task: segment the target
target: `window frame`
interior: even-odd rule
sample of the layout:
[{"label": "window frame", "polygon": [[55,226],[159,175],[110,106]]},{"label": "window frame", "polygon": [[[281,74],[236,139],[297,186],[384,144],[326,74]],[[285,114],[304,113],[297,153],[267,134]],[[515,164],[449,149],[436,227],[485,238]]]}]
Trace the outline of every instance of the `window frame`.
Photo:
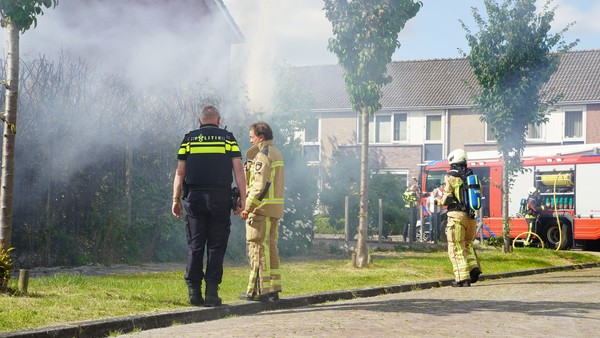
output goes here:
[{"label": "window frame", "polygon": [[[530,123],[528,126],[527,131],[525,138],[526,141],[541,141],[545,140],[545,124],[534,124]],[[539,137],[530,137],[530,133],[532,129],[532,127],[537,128],[539,128]]]},{"label": "window frame", "polygon": [[[395,143],[408,143],[409,141],[409,132],[408,117],[408,113],[404,112],[393,112],[392,115],[392,142]],[[402,135],[400,128],[400,125],[398,125],[398,133],[396,133],[396,128],[397,124],[396,117],[399,116],[404,116],[404,121],[405,127],[404,132]],[[404,134],[404,140],[400,137]],[[396,139],[396,134],[398,134],[398,139]]]},{"label": "window frame", "polygon": [[308,147],[318,147],[317,155],[318,159],[316,160],[307,160],[307,163],[312,164],[316,164],[320,163],[322,158],[321,139],[321,119],[316,117],[317,127],[317,139],[314,141],[306,141],[306,128],[301,131],[302,135],[302,143],[301,141],[302,149],[302,155],[304,159],[306,155],[305,149]]},{"label": "window frame", "polygon": [[[443,129],[443,118],[442,114],[436,113],[434,114],[426,114],[425,117],[425,131],[424,135],[425,139],[425,143],[430,143],[435,144],[442,143],[443,141],[444,136]],[[429,133],[430,135],[430,118],[431,118],[434,117],[439,118],[439,139],[431,139]]]},{"label": "window frame", "polygon": [[[585,114],[583,109],[565,109],[563,119],[563,139],[567,141],[580,141],[584,140],[585,128],[585,117],[584,119]],[[580,117],[579,123],[580,125],[579,132],[579,136],[567,136],[567,115],[570,113],[579,113]]]},{"label": "window frame", "polygon": [[485,122],[485,132],[484,130],[485,135],[484,138],[485,136],[484,142],[489,143],[496,143],[497,141],[495,136],[492,130],[491,131],[492,125],[487,122]]},{"label": "window frame", "polygon": [[[394,144],[405,143],[409,143],[409,121],[407,112],[384,112],[382,113],[377,113],[373,115],[369,116],[369,144],[378,145]],[[406,135],[406,140],[394,140],[395,135],[396,117],[400,115],[404,115],[406,119],[405,121],[406,127],[405,131]],[[386,138],[386,142],[376,141],[376,140],[381,138],[378,133],[377,118],[388,118],[390,119],[388,123],[390,123],[389,134]],[[361,145],[362,131],[361,117],[359,114],[357,117],[357,131],[358,129],[357,138],[358,136],[357,143]]]}]

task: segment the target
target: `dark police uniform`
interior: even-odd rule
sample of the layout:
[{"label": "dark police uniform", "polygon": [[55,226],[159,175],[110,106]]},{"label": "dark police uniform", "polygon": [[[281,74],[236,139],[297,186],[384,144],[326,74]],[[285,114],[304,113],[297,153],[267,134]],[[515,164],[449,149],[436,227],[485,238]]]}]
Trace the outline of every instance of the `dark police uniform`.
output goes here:
[{"label": "dark police uniform", "polygon": [[[188,246],[188,254],[185,279],[189,287],[198,286],[204,280],[208,283],[220,284],[222,280],[223,268],[223,261],[227,246],[231,223],[230,217],[231,209],[231,188],[233,180],[233,171],[232,158],[241,158],[241,152],[233,134],[213,124],[205,124],[185,135],[178,153],[178,160],[185,161],[186,165],[183,192],[183,205],[186,212],[186,235]],[[206,274],[203,270],[203,259],[205,247],[207,248],[207,261]]]}]

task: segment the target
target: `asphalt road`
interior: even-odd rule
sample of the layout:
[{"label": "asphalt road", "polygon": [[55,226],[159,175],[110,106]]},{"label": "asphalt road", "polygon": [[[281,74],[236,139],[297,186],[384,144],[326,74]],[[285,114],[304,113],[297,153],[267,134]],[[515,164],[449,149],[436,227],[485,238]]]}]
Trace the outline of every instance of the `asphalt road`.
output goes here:
[{"label": "asphalt road", "polygon": [[320,337],[540,337],[596,337],[600,335],[600,267],[504,278],[483,280],[468,288],[455,288],[448,286],[326,303],[271,311],[248,315],[227,317],[222,319],[149,330],[121,336],[126,337]]}]

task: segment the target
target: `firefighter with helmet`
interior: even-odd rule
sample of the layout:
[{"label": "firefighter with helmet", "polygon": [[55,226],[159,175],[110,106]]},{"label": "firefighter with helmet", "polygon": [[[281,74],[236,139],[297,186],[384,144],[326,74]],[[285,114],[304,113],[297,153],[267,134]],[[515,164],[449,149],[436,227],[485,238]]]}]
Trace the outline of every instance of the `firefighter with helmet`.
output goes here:
[{"label": "firefighter with helmet", "polygon": [[450,170],[444,177],[445,184],[441,201],[442,205],[447,206],[447,220],[446,233],[448,245],[448,252],[449,258],[452,264],[455,280],[452,285],[455,287],[468,287],[473,283],[477,282],[481,271],[472,244],[475,237],[477,224],[474,213],[470,208],[466,200],[465,187],[464,183],[467,176],[472,174],[472,170],[467,167],[467,153],[462,149],[457,149],[448,154],[448,161],[450,165]]},{"label": "firefighter with helmet", "polygon": [[528,190],[528,196],[526,206],[525,218],[528,228],[528,233],[525,241],[524,242],[524,246],[529,246],[531,243],[532,237],[532,232],[535,233],[536,229],[536,225],[539,214],[540,215],[541,211],[545,209],[541,202],[540,194],[536,187],[530,187]]}]

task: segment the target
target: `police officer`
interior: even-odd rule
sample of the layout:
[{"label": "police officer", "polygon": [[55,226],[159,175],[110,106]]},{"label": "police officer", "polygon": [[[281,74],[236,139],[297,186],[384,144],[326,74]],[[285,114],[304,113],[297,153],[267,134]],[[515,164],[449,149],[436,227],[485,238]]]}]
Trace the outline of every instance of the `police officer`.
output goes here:
[{"label": "police officer", "polygon": [[528,233],[525,241],[524,242],[524,246],[528,246],[531,244],[531,240],[532,232],[536,233],[535,232],[535,227],[536,221],[542,210],[544,210],[544,206],[542,205],[538,189],[535,187],[530,187],[528,190],[528,196],[526,210],[525,219],[527,223],[528,227]]},{"label": "police officer", "polygon": [[245,300],[256,301],[278,301],[281,290],[281,275],[279,270],[280,262],[277,245],[278,239],[278,224],[284,213],[284,162],[281,153],[273,144],[273,133],[271,128],[266,122],[256,122],[251,125],[249,133],[250,141],[253,145],[247,153],[245,167],[246,171],[247,197],[245,208],[241,213],[241,218],[246,220],[246,237],[251,268],[247,290],[240,297]]},{"label": "police officer", "polygon": [[[231,207],[237,213],[244,209],[246,193],[240,149],[232,133],[220,128],[220,114],[216,107],[210,105],[203,107],[199,121],[201,126],[185,135],[178,152],[178,163],[174,180],[172,214],[180,219],[182,212],[182,198],[186,216],[186,234],[188,250],[185,278],[188,289],[190,304],[197,306],[203,305],[209,307],[221,305],[222,301],[218,294],[218,286],[222,281],[223,261],[227,246],[231,224],[230,217]],[[240,200],[236,206],[232,206],[232,171],[240,191]],[[205,246],[207,250],[207,266],[204,272],[203,261]],[[203,299],[201,286],[203,279],[206,283],[206,293]]]},{"label": "police officer", "polygon": [[467,287],[478,281],[481,270],[479,266],[473,250],[472,243],[475,237],[477,224],[474,213],[470,209],[465,199],[464,184],[465,177],[473,173],[471,169],[467,168],[467,153],[462,149],[457,149],[449,154],[448,159],[450,166],[450,170],[444,177],[445,184],[441,201],[442,205],[447,206],[447,221],[446,232],[448,244],[448,255],[453,267],[455,281],[451,286],[460,287]]}]

